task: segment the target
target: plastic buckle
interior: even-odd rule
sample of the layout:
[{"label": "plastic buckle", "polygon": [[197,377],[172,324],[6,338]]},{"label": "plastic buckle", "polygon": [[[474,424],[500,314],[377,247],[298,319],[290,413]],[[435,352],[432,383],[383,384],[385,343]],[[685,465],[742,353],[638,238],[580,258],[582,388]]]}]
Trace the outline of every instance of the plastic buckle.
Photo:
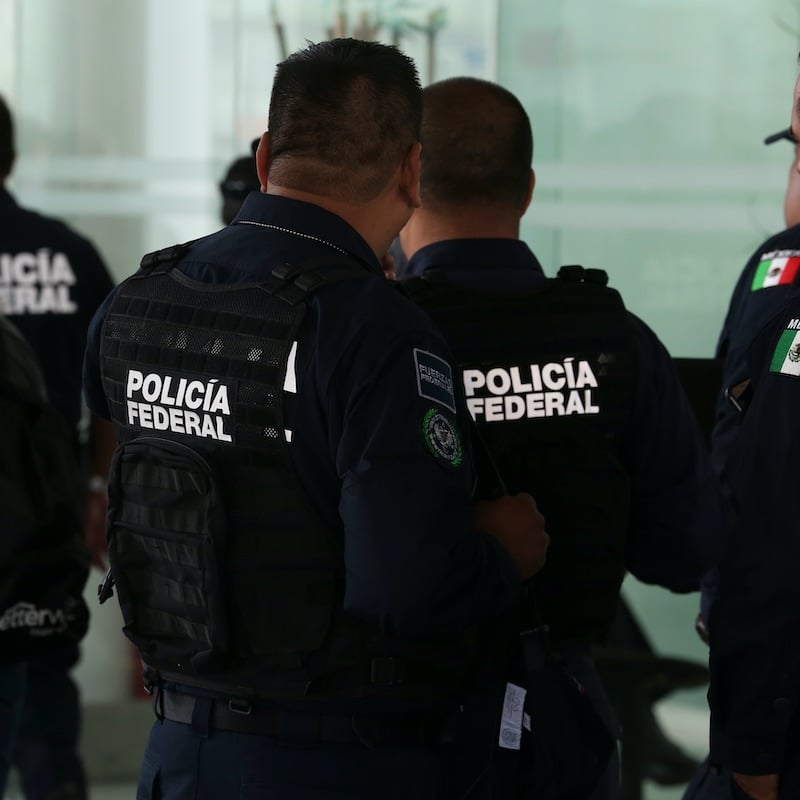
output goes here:
[{"label": "plastic buckle", "polygon": [[238,714],[247,716],[252,714],[253,707],[249,701],[241,699],[232,698],[228,702],[228,707],[231,712]]},{"label": "plastic buckle", "polygon": [[302,274],[294,281],[294,285],[305,293],[311,293],[326,283],[326,278],[324,274],[320,272],[308,272]]},{"label": "plastic buckle", "polygon": [[103,604],[114,595],[113,587],[115,583],[111,568],[109,568],[103,580],[97,589],[99,604]]},{"label": "plastic buckle", "polygon": [[288,263],[283,263],[273,268],[271,274],[280,280],[289,280],[297,274],[298,270],[295,264]]}]

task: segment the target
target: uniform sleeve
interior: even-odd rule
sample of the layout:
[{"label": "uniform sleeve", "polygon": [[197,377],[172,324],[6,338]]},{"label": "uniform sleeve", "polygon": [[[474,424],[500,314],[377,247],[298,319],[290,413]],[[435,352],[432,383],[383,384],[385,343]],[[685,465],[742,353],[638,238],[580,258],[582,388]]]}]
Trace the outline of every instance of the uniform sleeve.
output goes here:
[{"label": "uniform sleeve", "polygon": [[711,628],[711,684],[710,691],[712,760],[747,775],[780,772],[789,723],[797,711],[800,686],[800,540],[800,498],[793,485],[793,468],[800,463],[800,376],[790,358],[785,364],[775,360],[784,332],[792,339],[798,334],[774,327],[756,340],[753,346],[763,369],[730,456],[729,477],[736,513],[732,520],[729,548],[719,568],[719,587]]},{"label": "uniform sleeve", "polygon": [[114,282],[104,261],[95,246],[87,240],[85,244],[85,252],[83,258],[82,271],[86,276],[84,301],[87,309],[93,314],[112,290]]},{"label": "uniform sleeve", "polygon": [[519,576],[506,550],[491,537],[473,528],[471,495],[473,475],[465,439],[466,411],[454,403],[452,363],[442,340],[432,333],[400,337],[387,347],[365,337],[362,345],[337,369],[337,393],[345,399],[341,409],[342,431],[335,457],[342,487],[339,511],[344,525],[346,577],[345,609],[359,618],[379,624],[385,633],[405,638],[427,638],[464,631],[478,621],[505,611],[521,592]]},{"label": "uniform sleeve", "polygon": [[631,521],[626,553],[626,567],[640,580],[680,592],[697,591],[702,576],[721,556],[725,538],[724,507],[705,444],[669,354],[653,332],[640,320],[631,315],[637,350],[637,376],[632,416],[623,450],[623,457],[631,478]]}]

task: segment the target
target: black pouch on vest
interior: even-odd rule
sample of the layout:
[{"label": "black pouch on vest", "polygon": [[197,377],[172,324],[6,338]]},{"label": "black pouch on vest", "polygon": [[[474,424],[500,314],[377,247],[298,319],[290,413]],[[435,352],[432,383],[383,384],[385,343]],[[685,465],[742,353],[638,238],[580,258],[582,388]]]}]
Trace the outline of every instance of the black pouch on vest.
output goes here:
[{"label": "black pouch on vest", "polygon": [[124,633],[138,648],[150,667],[188,674],[202,674],[221,667],[230,645],[224,589],[221,582],[226,527],[219,488],[211,467],[199,454],[179,442],[153,437],[146,437],[121,444],[113,458],[109,482],[109,507],[107,524],[110,563],[124,621]]}]

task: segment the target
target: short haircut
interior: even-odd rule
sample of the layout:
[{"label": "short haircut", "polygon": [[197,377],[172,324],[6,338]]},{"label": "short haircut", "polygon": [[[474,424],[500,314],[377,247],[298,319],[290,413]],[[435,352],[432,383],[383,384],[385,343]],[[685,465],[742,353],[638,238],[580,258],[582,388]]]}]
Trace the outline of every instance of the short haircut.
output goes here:
[{"label": "short haircut", "polygon": [[428,86],[423,92],[422,157],[421,198],[424,207],[471,206],[475,205],[521,207],[527,196],[533,152],[533,138],[529,117],[517,97],[499,85],[480,79],[461,77],[441,81]]},{"label": "short haircut", "polygon": [[14,128],[11,112],[4,98],[0,95],[0,179],[3,179],[10,174],[15,155],[14,138]]},{"label": "short haircut", "polygon": [[419,141],[422,99],[418,73],[413,61],[394,46],[352,39],[334,39],[309,46],[291,55],[277,67],[271,95],[268,126],[269,134],[269,178],[281,186],[364,203],[375,197],[387,183],[412,145]]}]

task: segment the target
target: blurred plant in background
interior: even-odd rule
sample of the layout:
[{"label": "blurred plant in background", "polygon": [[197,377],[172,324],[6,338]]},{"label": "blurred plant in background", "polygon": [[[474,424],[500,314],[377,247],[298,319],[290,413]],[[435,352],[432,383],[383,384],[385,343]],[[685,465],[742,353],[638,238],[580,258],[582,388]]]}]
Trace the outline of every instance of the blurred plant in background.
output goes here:
[{"label": "blurred plant in background", "polygon": [[[404,39],[421,35],[426,40],[426,62],[424,70],[424,80],[429,83],[435,80],[436,48],[437,34],[447,25],[447,13],[444,5],[423,0],[327,0],[324,4],[332,20],[325,27],[327,38],[350,37],[366,40],[380,40],[402,48]],[[289,53],[286,37],[285,26],[281,20],[278,0],[271,0],[270,12],[281,58],[285,58]]]}]

